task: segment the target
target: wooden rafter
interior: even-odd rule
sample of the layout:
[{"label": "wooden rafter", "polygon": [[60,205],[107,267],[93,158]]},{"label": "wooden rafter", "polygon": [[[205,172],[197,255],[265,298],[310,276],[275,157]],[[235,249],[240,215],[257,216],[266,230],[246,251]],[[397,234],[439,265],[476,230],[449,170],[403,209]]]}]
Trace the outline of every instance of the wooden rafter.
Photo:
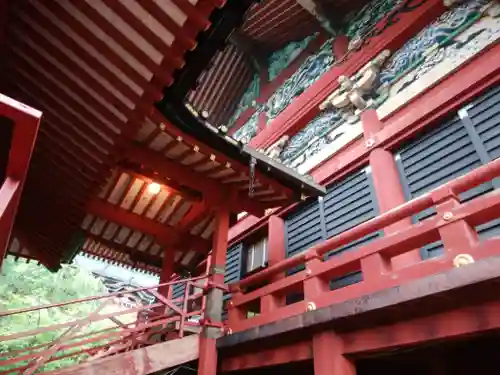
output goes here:
[{"label": "wooden rafter", "polygon": [[[128,147],[125,156],[131,160],[148,166],[154,169],[162,180],[174,180],[181,181],[188,187],[202,193],[205,200],[213,205],[226,205],[233,211],[241,211],[242,208],[248,212],[260,216],[264,213],[265,208],[257,202],[253,202],[244,194],[239,194],[234,190],[231,191],[227,186],[213,179],[204,177],[189,168],[175,161],[173,161],[152,150],[133,145]],[[204,181],[200,184],[200,178]]]},{"label": "wooden rafter", "polygon": [[163,246],[169,246],[178,240],[182,237],[184,246],[187,248],[191,247],[197,251],[204,252],[208,250],[210,246],[210,242],[203,239],[178,230],[173,227],[128,211],[118,206],[112,204],[100,199],[92,199],[87,206],[88,213],[117,224],[143,233],[154,237],[159,244]]},{"label": "wooden rafter", "polygon": [[257,72],[259,72],[267,69],[268,64],[267,59],[267,54],[265,50],[263,52],[263,47],[236,29],[229,37],[229,42],[235,46],[239,50],[249,59],[252,65]]}]

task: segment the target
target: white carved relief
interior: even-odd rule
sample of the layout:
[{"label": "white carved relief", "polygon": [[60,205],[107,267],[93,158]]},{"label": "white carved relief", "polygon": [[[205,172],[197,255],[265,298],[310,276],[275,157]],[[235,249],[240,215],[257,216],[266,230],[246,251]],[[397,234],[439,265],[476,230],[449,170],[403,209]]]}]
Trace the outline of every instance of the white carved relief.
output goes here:
[{"label": "white carved relief", "polygon": [[297,167],[298,172],[302,174],[307,173],[320,163],[326,160],[356,139],[362,136],[363,133],[361,121],[358,121],[353,124],[346,123],[331,132],[327,136],[331,143],[327,143],[319,152],[304,160]]},{"label": "white carved relief", "polygon": [[477,22],[473,24],[463,32],[455,37],[454,43],[444,48],[436,48],[429,51],[424,62],[416,69],[410,72],[396,82],[392,84],[389,90],[388,98],[377,110],[379,118],[384,119],[399,108],[407,103],[418,95],[458,69],[469,60],[486,48],[500,39],[500,7],[498,3],[492,2],[484,9],[485,15]]}]

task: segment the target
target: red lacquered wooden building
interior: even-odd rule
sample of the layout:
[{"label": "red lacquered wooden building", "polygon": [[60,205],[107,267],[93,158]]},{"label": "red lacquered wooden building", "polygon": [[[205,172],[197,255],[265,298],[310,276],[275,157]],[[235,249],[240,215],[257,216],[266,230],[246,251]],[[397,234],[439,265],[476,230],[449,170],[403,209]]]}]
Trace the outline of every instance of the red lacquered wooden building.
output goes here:
[{"label": "red lacquered wooden building", "polygon": [[[497,0],[367,0],[351,1],[309,0],[67,0],[51,1],[4,1],[2,36],[2,128],[0,211],[0,248],[5,254],[37,260],[53,271],[80,252],[102,260],[160,275],[159,288],[141,288],[156,296],[154,305],[131,308],[138,320],[129,324],[119,320],[120,313],[106,314],[99,309],[86,321],[110,319],[120,331],[77,336],[84,321],[68,323],[69,334],[56,342],[0,358],[0,368],[30,374],[64,357],[70,347],[85,357],[80,365],[60,370],[59,374],[123,373],[148,374],[166,370],[197,371],[200,375],[286,373],[350,375],[383,371],[390,374],[466,374],[480,367],[492,373],[499,364],[494,349],[499,345],[500,303],[497,294],[500,260],[500,180],[500,5]],[[83,345],[105,339],[112,341],[91,350]],[[0,316],[27,313],[30,309],[0,312]],[[36,329],[13,337],[36,335]]]}]

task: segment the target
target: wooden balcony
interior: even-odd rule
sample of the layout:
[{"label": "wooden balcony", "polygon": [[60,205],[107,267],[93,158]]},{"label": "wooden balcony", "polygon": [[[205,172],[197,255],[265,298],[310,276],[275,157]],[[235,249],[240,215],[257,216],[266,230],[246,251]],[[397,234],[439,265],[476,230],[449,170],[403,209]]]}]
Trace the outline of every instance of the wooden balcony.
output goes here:
[{"label": "wooden balcony", "polygon": [[[347,329],[351,321],[357,328],[396,320],[393,313],[381,314],[398,306],[407,308],[398,315],[401,319],[421,314],[440,311],[449,307],[458,294],[462,303],[487,299],[487,285],[500,277],[497,265],[500,260],[500,237],[479,240],[476,227],[500,218],[500,194],[497,189],[465,202],[459,195],[492,180],[500,175],[500,160],[497,159],[357,226],[231,285],[232,298],[229,304],[229,327],[233,334],[219,340],[219,347],[224,348],[250,341],[330,324]],[[324,256],[334,250],[431,208],[435,210],[435,215],[403,229],[390,233],[356,249],[328,259]],[[394,268],[390,259],[426,246],[441,240],[445,251],[438,257],[428,258],[402,268]],[[331,280],[361,270],[362,281],[338,289],[331,289]],[[293,303],[286,296],[303,293],[303,300]],[[286,276],[287,272],[300,266],[304,267],[302,271]],[[380,320],[375,323],[375,314]]]}]

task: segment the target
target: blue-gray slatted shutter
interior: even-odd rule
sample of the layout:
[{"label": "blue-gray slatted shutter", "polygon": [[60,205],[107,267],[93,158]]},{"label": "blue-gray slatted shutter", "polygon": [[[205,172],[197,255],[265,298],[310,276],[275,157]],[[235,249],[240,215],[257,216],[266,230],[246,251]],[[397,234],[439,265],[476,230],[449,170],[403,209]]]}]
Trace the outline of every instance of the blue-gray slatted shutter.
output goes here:
[{"label": "blue-gray slatted shutter", "polygon": [[[376,216],[378,211],[369,169],[365,169],[347,177],[341,181],[328,187],[327,195],[323,199],[313,200],[300,206],[285,219],[286,256],[289,257],[306,250],[314,245],[355,226]],[[375,239],[380,234],[374,233],[334,251],[328,255],[332,256],[356,248]],[[332,281],[332,288],[336,289],[357,282],[361,281],[361,273],[357,272]],[[291,271],[296,272],[302,268],[298,268]]]},{"label": "blue-gray slatted shutter", "polygon": [[[478,167],[483,164],[469,134],[458,116],[455,117],[405,145],[399,152],[396,157],[405,194],[408,200],[417,197],[437,187]],[[425,259],[442,254],[443,249],[441,241],[425,246],[422,250],[422,258]],[[460,195],[463,201],[479,195],[491,189],[491,184],[486,184]],[[414,220],[418,222],[435,214],[435,210],[432,208],[415,215]]]},{"label": "blue-gray slatted shutter", "polygon": [[[183,301],[182,300],[183,297],[185,292],[186,284],[184,283],[177,283],[172,286],[172,299],[181,298],[181,300],[180,301],[176,303],[176,305],[181,306]],[[180,281],[186,278],[182,278]]]},{"label": "blue-gray slatted shutter", "polygon": [[[341,233],[377,216],[379,211],[374,192],[370,170],[367,168],[351,175],[344,179],[328,187],[327,193],[322,202],[322,209],[324,216],[326,235],[327,239],[333,237]],[[334,250],[327,254],[327,258],[338,255],[344,252],[355,249],[376,239],[381,233],[375,232],[342,247]],[[331,289],[338,289],[354,283],[362,281],[362,273],[359,271],[344,276],[331,281]]]},{"label": "blue-gray slatted shutter", "polygon": [[[290,257],[303,251],[324,240],[324,225],[320,211],[320,207],[318,199],[312,199],[298,206],[291,214],[285,218],[285,229],[286,257]],[[292,270],[289,270],[289,274],[297,272],[305,268],[300,266]]]},{"label": "blue-gray slatted shutter", "polygon": [[[324,222],[320,210],[320,206],[317,198],[311,199],[298,206],[294,211],[287,216],[284,221],[285,225],[285,245],[286,257],[290,257],[303,251],[320,242],[325,239]],[[303,300],[303,292],[290,294],[286,296],[286,303],[291,304]],[[287,271],[288,275],[298,272],[304,269],[303,265]]]},{"label": "blue-gray slatted shutter", "polygon": [[[500,157],[500,85],[491,89],[458,112],[462,120],[463,125],[468,131],[475,145],[483,164]],[[500,235],[500,220],[497,220],[478,226],[477,230],[480,237],[482,239]],[[500,179],[497,178],[492,181],[492,185],[488,184],[487,187],[500,188]]]},{"label": "blue-gray slatted shutter", "polygon": [[317,198],[301,205],[285,218],[286,257],[290,257],[303,251],[309,248],[322,240],[324,237],[322,229],[322,223],[319,204]]},{"label": "blue-gray slatted shutter", "polygon": [[475,130],[484,146],[490,160],[494,160],[500,156],[500,84],[490,90],[465,108],[468,116],[472,122]]},{"label": "blue-gray slatted shutter", "polygon": [[[238,281],[241,279],[243,262],[243,252],[244,248],[243,243],[239,243],[234,245],[227,250],[226,256],[226,260],[224,280],[224,284],[230,284]],[[232,295],[228,293],[224,293],[223,301],[227,301]],[[223,312],[223,320],[227,319],[227,312],[225,309]]]}]

